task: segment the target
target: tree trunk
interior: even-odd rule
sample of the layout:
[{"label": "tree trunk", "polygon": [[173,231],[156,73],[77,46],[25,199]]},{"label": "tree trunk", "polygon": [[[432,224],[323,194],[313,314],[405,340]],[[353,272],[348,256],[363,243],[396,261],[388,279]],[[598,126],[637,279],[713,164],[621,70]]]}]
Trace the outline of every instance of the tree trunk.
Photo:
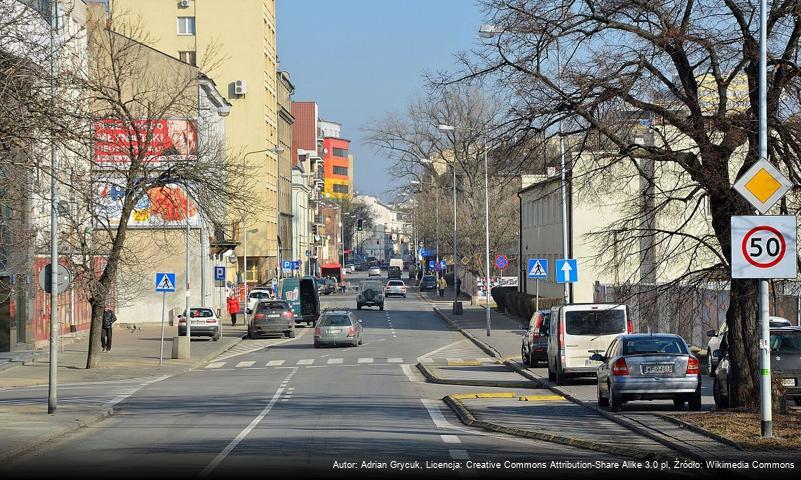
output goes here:
[{"label": "tree trunk", "polygon": [[106,295],[103,295],[102,298],[97,297],[93,297],[90,301],[92,312],[86,368],[87,369],[97,368],[100,363],[102,323],[103,318]]},{"label": "tree trunk", "polygon": [[759,377],[760,367],[759,363],[758,292],[758,280],[739,280],[733,279],[731,283],[730,302],[726,317],[728,328],[728,338],[730,361],[731,368],[729,377],[732,381],[731,387],[734,393],[731,397],[734,407],[752,407],[757,405],[759,398]]}]

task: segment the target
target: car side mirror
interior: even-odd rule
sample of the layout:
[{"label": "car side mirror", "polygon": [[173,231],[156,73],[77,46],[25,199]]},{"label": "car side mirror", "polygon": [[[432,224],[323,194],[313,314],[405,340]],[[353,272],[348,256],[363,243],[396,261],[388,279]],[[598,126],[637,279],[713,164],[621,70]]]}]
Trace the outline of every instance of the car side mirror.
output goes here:
[{"label": "car side mirror", "polygon": [[714,351],[713,350],[712,356],[719,359],[723,358],[723,351],[719,349]]},{"label": "car side mirror", "polygon": [[605,357],[602,355],[598,353],[596,353],[590,356],[590,360],[601,362],[605,361]]},{"label": "car side mirror", "polygon": [[714,330],[708,330],[706,333],[707,336],[710,337],[717,337],[717,332]]}]

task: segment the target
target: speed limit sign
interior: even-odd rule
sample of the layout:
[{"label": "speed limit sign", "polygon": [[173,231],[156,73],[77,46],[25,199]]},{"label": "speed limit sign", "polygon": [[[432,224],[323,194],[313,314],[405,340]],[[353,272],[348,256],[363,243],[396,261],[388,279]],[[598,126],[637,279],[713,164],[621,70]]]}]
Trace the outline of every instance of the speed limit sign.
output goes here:
[{"label": "speed limit sign", "polygon": [[797,274],[796,247],[797,225],[796,216],[732,216],[731,221],[731,240],[732,278],[749,279],[763,279],[796,278]]}]

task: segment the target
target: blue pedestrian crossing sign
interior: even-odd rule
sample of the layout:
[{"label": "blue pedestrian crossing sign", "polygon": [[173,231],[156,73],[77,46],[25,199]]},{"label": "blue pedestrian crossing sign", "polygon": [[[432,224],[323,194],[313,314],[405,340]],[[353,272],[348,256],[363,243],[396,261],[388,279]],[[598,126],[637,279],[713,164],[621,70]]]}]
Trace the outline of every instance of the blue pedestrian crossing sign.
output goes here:
[{"label": "blue pedestrian crossing sign", "polygon": [[527,266],[527,277],[530,279],[547,279],[548,263],[547,259],[542,258],[528,259]]},{"label": "blue pedestrian crossing sign", "polygon": [[578,274],[577,261],[574,259],[556,259],[556,273],[557,283],[574,283],[578,281]]},{"label": "blue pedestrian crossing sign", "polygon": [[176,287],[176,283],[175,279],[176,277],[175,273],[163,272],[158,272],[155,276],[155,292],[161,292],[168,293],[175,292]]},{"label": "blue pedestrian crossing sign", "polygon": [[226,267],[224,266],[215,266],[214,269],[214,280],[217,281],[225,281],[226,275]]}]

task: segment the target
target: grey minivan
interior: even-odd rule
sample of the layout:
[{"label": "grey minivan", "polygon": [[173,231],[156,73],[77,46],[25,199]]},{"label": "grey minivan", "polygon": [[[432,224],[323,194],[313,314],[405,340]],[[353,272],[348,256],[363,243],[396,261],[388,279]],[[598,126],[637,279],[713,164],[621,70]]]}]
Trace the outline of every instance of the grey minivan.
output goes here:
[{"label": "grey minivan", "polygon": [[348,345],[356,347],[363,343],[363,329],[361,321],[354,316],[351,312],[344,310],[334,310],[330,311],[325,311],[320,317],[316,325],[314,333],[314,347],[317,348],[324,345]]}]

